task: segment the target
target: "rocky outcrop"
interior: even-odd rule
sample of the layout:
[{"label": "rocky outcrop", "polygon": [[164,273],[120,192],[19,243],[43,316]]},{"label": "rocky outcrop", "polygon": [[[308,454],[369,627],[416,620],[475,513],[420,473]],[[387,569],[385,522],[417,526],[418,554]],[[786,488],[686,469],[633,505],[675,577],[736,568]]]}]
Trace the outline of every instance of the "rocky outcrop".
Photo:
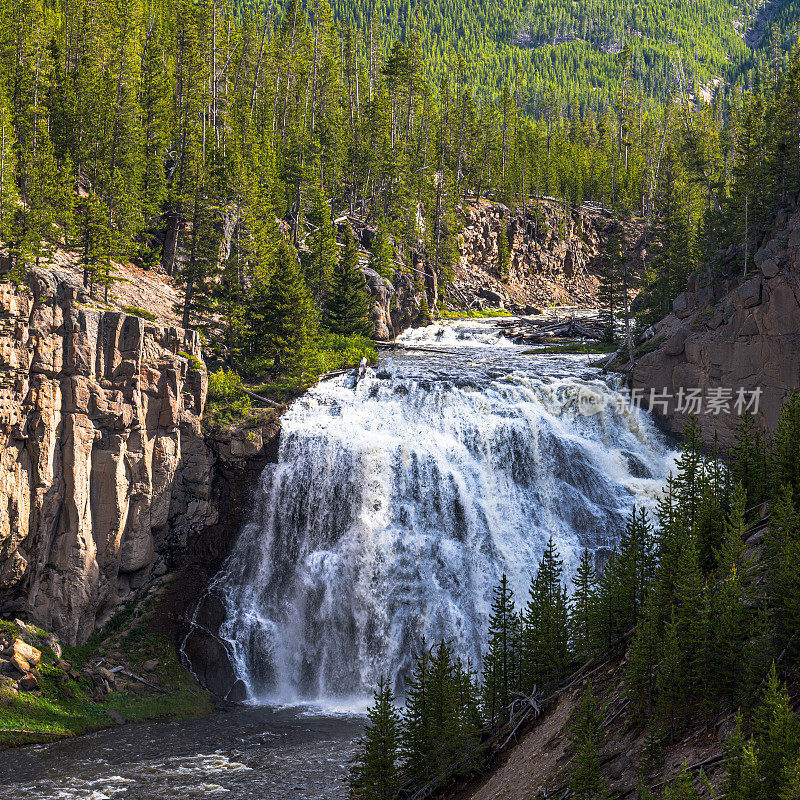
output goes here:
[{"label": "rocky outcrop", "polygon": [[414,323],[419,317],[421,305],[422,290],[416,289],[410,276],[396,269],[392,282],[365,265],[362,269],[373,302],[372,310],[374,325],[373,338],[383,342],[392,339]]},{"label": "rocky outcrop", "polygon": [[[27,288],[0,283],[0,608],[0,614],[15,613],[58,633],[68,644],[82,643],[123,604],[136,597],[152,578],[179,570],[198,543],[222,534],[218,527],[227,510],[219,503],[220,457],[206,441],[200,426],[208,377],[198,363],[201,342],[195,332],[152,324],[139,317],[89,306],[80,286],[46,270],[32,272]],[[229,438],[226,455],[233,464],[257,445]]]},{"label": "rocky outcrop", "polygon": [[[596,305],[599,273],[606,241],[613,220],[601,210],[586,206],[569,210],[565,217],[563,208],[547,201],[541,201],[535,210],[513,213],[504,205],[483,201],[463,205],[464,225],[460,239],[460,259],[449,292],[449,297],[474,308],[505,307],[520,313],[533,313],[533,308],[551,304]],[[634,223],[626,223],[624,233],[629,244],[633,244],[636,259],[644,239]],[[499,260],[499,239],[503,235],[509,243],[508,275],[502,275]]]},{"label": "rocky outcrop", "polygon": [[[690,389],[699,389],[704,402],[698,419],[707,438],[716,430],[721,446],[728,447],[734,440],[741,405],[736,402],[739,391],[744,389],[746,402],[752,401],[754,392],[760,392],[756,417],[768,429],[774,428],[783,402],[789,393],[800,387],[800,210],[796,208],[778,214],[774,226],[754,256],[755,269],[746,275],[721,279],[704,286],[694,275],[684,292],[675,299],[672,313],[655,326],[640,351],[648,350],[637,359],[630,372],[631,385],[648,396],[651,391],[671,395],[667,406],[656,406],[656,411],[670,430],[679,433],[688,419],[690,406],[678,400]],[[709,405],[708,398],[721,398],[721,404]],[[731,259],[736,251],[732,249],[724,256]]]}]

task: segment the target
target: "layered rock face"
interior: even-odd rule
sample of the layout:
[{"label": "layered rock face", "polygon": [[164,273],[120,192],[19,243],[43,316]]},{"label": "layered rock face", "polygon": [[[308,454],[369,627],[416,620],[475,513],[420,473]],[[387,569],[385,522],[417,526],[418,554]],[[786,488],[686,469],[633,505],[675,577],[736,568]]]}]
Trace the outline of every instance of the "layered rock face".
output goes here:
[{"label": "layered rock face", "polygon": [[204,442],[199,426],[208,384],[205,371],[194,366],[201,353],[198,334],[175,327],[161,327],[134,316],[84,306],[81,290],[45,271],[32,273],[29,288],[0,283],[0,612],[16,612],[57,633],[70,644],[82,642],[154,575],[164,575],[190,538],[213,522],[218,511],[210,501],[214,456]]},{"label": "layered rock face", "polygon": [[[523,312],[526,306],[540,306],[552,303],[589,305],[596,304],[599,270],[611,221],[601,212],[586,208],[569,210],[565,220],[563,210],[546,201],[539,203],[537,212],[529,211],[512,214],[506,206],[482,201],[465,205],[463,209],[466,219],[460,242],[460,260],[453,283],[456,296],[479,307],[503,305]],[[499,236],[507,237],[510,257],[507,276],[499,275]],[[628,242],[634,242],[638,231],[625,229]]]},{"label": "layered rock face", "polygon": [[690,280],[687,290],[675,299],[672,313],[654,327],[650,344],[657,347],[638,359],[631,372],[631,385],[646,392],[667,390],[672,397],[668,409],[659,409],[668,428],[676,433],[682,430],[689,415],[680,409],[677,397],[681,389],[699,388],[704,399],[722,393],[723,398],[731,397],[727,412],[698,414],[698,419],[708,439],[716,431],[723,448],[733,443],[738,422],[736,399],[740,388],[745,389],[747,402],[752,400],[752,391],[761,392],[756,416],[768,430],[775,426],[785,397],[800,386],[800,210],[780,213],[753,260],[756,272],[701,288],[695,276]]}]

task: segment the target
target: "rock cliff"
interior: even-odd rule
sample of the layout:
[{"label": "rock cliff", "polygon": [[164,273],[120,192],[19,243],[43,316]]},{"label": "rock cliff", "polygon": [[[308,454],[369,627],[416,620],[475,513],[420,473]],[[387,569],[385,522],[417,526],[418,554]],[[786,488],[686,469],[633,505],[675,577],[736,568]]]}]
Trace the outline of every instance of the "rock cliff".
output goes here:
[{"label": "rock cliff", "polygon": [[[590,206],[569,209],[565,217],[562,206],[541,200],[535,210],[512,212],[504,205],[482,201],[465,204],[462,208],[465,224],[460,237],[460,258],[449,294],[451,299],[476,308],[504,306],[518,313],[529,313],[526,308],[556,304],[596,305],[600,271],[607,238],[613,223],[612,218],[600,209]],[[635,223],[628,222],[623,225],[624,237],[638,260],[644,241],[642,230]],[[505,235],[509,248],[508,274],[501,275],[498,242]]]},{"label": "rock cliff", "polygon": [[[649,340],[640,346],[640,356],[630,370],[631,385],[647,394],[652,391],[671,394],[668,407],[656,409],[670,430],[680,433],[689,416],[678,401],[680,393],[696,387],[705,401],[713,395],[729,401],[720,413],[699,413],[698,418],[707,439],[716,431],[721,445],[726,448],[733,442],[738,421],[736,398],[740,388],[745,389],[747,402],[753,400],[752,391],[760,392],[756,417],[768,429],[775,425],[782,404],[787,395],[800,386],[800,209],[795,206],[779,214],[751,262],[752,269],[744,276],[727,276],[702,285],[696,275],[691,278],[686,290],[675,299],[672,312],[652,329]],[[732,248],[720,257],[731,262],[737,252]]]},{"label": "rock cliff", "polygon": [[[78,284],[56,271],[32,271],[28,286],[0,285],[0,615],[18,614],[58,633],[68,644],[80,643],[153,580],[180,569],[194,546],[212,537],[222,518],[219,488],[222,460],[202,435],[201,422],[208,378],[200,363],[200,342],[197,334],[91,305]],[[228,442],[228,463],[235,463],[240,444]]]}]

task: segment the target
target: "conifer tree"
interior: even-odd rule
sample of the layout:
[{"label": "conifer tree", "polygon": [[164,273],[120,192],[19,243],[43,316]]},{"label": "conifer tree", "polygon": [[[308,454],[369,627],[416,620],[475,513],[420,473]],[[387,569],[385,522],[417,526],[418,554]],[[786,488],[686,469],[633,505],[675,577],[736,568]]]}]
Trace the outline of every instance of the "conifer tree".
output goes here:
[{"label": "conifer tree", "polygon": [[258,355],[272,361],[271,367],[275,372],[286,375],[295,381],[300,381],[308,358],[308,350],[314,331],[313,307],[300,272],[296,256],[289,244],[283,239],[278,247],[272,272],[267,284],[259,288],[251,304],[253,326]]},{"label": "conifer tree", "polygon": [[394,800],[401,786],[399,766],[400,717],[395,705],[389,679],[382,676],[375,693],[373,705],[368,709],[364,734],[359,741],[357,759],[349,776],[350,788],[350,797],[354,800]]},{"label": "conifer tree", "polygon": [[563,563],[551,537],[550,537],[535,576],[531,583],[530,598],[526,606],[524,622],[525,661],[527,668],[523,688],[528,693],[535,686],[540,690],[546,691],[555,687],[563,675],[569,660],[569,626],[566,588],[562,582],[562,569]]},{"label": "conifer tree", "polygon": [[656,684],[657,689],[656,712],[670,741],[674,739],[682,714],[685,695],[685,667],[674,607],[671,617],[667,623],[664,634],[663,649],[657,671]]},{"label": "conifer tree", "polygon": [[483,661],[483,702],[486,716],[491,724],[502,725],[507,719],[508,708],[515,688],[513,683],[515,643],[513,639],[516,620],[512,590],[504,573],[494,592],[491,615],[489,621],[487,651]]},{"label": "conifer tree", "polygon": [[569,787],[574,796],[580,800],[607,800],[610,796],[607,782],[600,772],[601,751],[604,743],[601,726],[604,710],[594,694],[590,683],[582,694],[570,734],[570,739],[574,748],[574,753],[569,766]]},{"label": "conifer tree", "polygon": [[572,635],[571,647],[576,656],[587,661],[595,651],[595,638],[594,625],[597,613],[597,579],[592,556],[588,549],[583,549],[574,581],[574,588],[570,608],[570,627]]},{"label": "conifer tree", "polygon": [[383,277],[391,281],[395,272],[394,263],[394,252],[387,227],[385,215],[382,212],[377,221],[375,237],[374,237],[371,248],[370,267]]},{"label": "conifer tree", "polygon": [[371,318],[371,301],[366,288],[365,279],[359,265],[359,253],[351,229],[347,229],[345,246],[338,263],[334,270],[325,300],[325,309],[323,320],[326,328],[333,333],[344,336],[359,335],[368,336],[372,333],[373,325]]},{"label": "conifer tree", "polygon": [[796,756],[800,749],[800,720],[791,709],[788,692],[779,681],[774,664],[768,676],[763,698],[754,716],[754,730],[757,747],[760,774],[765,798],[778,797],[788,778]]},{"label": "conifer tree", "polygon": [[664,796],[664,800],[702,800],[702,796],[695,787],[694,781],[684,761],[678,777],[670,781]]},{"label": "conifer tree", "polygon": [[613,343],[617,341],[616,320],[623,312],[623,302],[621,296],[621,276],[622,266],[621,243],[621,232],[618,224],[614,223],[609,232],[607,238],[598,289],[598,298],[601,308],[599,317],[606,342]]},{"label": "conifer tree", "polygon": [[306,270],[306,282],[312,295],[319,299],[325,297],[331,278],[335,271],[338,259],[338,248],[331,218],[330,207],[321,186],[316,186],[312,198],[312,206],[307,216],[309,223],[313,225],[315,229],[308,237],[306,242],[310,250],[310,256]]}]

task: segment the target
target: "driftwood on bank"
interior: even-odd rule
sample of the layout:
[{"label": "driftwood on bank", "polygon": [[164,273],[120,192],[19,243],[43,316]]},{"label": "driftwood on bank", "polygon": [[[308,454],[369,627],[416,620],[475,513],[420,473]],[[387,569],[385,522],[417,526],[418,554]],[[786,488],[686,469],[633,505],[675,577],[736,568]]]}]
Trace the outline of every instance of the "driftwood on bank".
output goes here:
[{"label": "driftwood on bank", "polygon": [[602,340],[604,333],[596,317],[571,315],[566,318],[550,318],[532,319],[521,317],[498,322],[498,326],[504,335],[517,343],[535,344],[544,343],[553,338],[561,338],[595,340]]}]

